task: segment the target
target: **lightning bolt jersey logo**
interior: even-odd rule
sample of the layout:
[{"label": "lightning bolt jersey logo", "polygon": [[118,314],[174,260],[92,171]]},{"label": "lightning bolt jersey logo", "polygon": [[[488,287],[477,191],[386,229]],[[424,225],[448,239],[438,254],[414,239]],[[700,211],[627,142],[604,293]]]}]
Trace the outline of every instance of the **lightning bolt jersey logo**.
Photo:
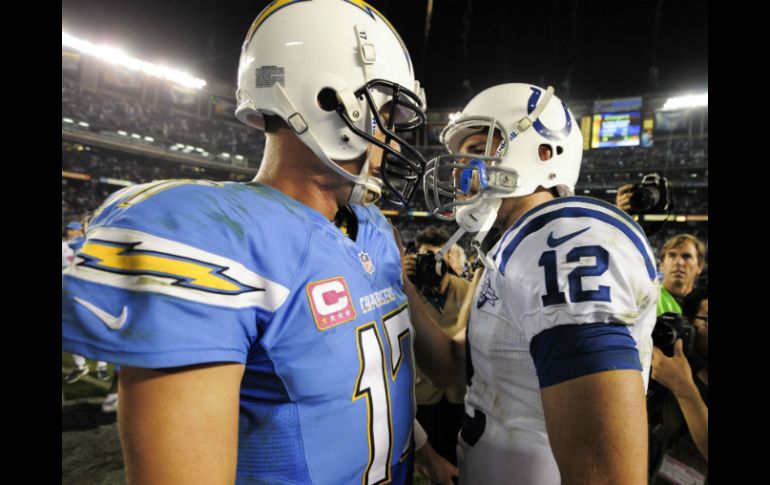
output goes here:
[{"label": "lightning bolt jersey logo", "polygon": [[142,242],[122,243],[100,240],[90,240],[82,249],[79,255],[84,260],[78,264],[88,267],[120,274],[158,276],[175,280],[172,284],[221,294],[238,294],[250,291],[264,291],[264,288],[253,288],[221,273],[228,268],[212,263],[166,253],[136,249]]},{"label": "lightning bolt jersey logo", "polygon": [[256,306],[272,311],[278,308],[286,299],[289,292],[287,288],[254,272],[238,262],[197,248],[136,230],[110,227],[99,227],[89,232],[88,240],[76,257],[76,262],[64,273],[70,276],[125,289],[161,293],[194,301],[237,308]]}]

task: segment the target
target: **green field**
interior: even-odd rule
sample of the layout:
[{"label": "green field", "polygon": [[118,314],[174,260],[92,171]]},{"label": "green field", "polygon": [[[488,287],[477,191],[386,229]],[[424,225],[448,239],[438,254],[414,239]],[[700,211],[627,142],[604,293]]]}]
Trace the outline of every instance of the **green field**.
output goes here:
[{"label": "green field", "polygon": [[[91,372],[73,384],[62,384],[62,389],[65,401],[77,400],[87,398],[104,398],[108,393],[111,383],[111,379],[103,381],[95,379],[96,366],[96,362],[87,358],[87,364]],[[62,383],[65,376],[75,368],[70,354],[62,352]],[[114,368],[113,364],[108,364],[108,370],[112,378]]]}]

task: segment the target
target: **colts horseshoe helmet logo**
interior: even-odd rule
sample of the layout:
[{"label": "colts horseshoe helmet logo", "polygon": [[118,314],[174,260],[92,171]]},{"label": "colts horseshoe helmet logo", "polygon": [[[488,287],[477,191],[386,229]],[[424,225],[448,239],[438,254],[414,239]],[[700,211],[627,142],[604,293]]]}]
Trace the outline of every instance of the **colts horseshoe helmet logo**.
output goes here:
[{"label": "colts horseshoe helmet logo", "polygon": [[[546,127],[539,118],[534,121],[533,126],[539,134],[548,139],[554,141],[560,141],[566,138],[570,133],[572,129],[572,120],[567,106],[562,101],[562,105],[566,119],[565,126],[560,130],[552,130]],[[535,88],[531,88],[532,93],[528,101],[527,113],[530,114],[534,111],[541,96],[542,92],[540,89]]]}]

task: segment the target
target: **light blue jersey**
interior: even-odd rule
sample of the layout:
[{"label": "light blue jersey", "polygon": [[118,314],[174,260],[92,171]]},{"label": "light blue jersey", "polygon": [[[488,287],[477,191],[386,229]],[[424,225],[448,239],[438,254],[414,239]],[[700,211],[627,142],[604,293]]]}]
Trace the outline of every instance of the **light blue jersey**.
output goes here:
[{"label": "light blue jersey", "polygon": [[399,253],[389,224],[375,207],[353,207],[359,223],[355,242],[316,211],[263,184],[174,180],[134,186],[110,196],[90,224],[86,242],[65,274],[62,296],[64,350],[92,358],[135,367],[164,368],[211,362],[238,362],[246,365],[241,391],[237,483],[338,484],[411,483],[411,437],[413,414],[412,328],[402,287]]}]

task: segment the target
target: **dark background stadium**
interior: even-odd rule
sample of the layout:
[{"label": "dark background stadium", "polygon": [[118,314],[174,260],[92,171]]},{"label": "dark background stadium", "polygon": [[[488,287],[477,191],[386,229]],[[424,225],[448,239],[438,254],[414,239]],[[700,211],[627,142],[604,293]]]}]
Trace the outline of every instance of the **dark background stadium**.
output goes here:
[{"label": "dark background stadium", "polygon": [[[474,94],[487,87],[504,82],[525,82],[554,86],[558,95],[565,99],[626,96],[668,91],[705,90],[708,84],[708,2],[692,0],[638,0],[630,3],[611,0],[557,0],[535,1],[489,0],[434,0],[427,42],[425,32],[428,1],[424,0],[376,1],[368,2],[391,20],[408,45],[417,73],[426,88],[431,107],[461,106]],[[138,57],[150,61],[173,61],[199,76],[219,78],[234,83],[241,44],[252,19],[269,1],[153,1],[147,0],[104,2],[96,0],[62,0],[62,28],[93,41],[122,45]]]}]

